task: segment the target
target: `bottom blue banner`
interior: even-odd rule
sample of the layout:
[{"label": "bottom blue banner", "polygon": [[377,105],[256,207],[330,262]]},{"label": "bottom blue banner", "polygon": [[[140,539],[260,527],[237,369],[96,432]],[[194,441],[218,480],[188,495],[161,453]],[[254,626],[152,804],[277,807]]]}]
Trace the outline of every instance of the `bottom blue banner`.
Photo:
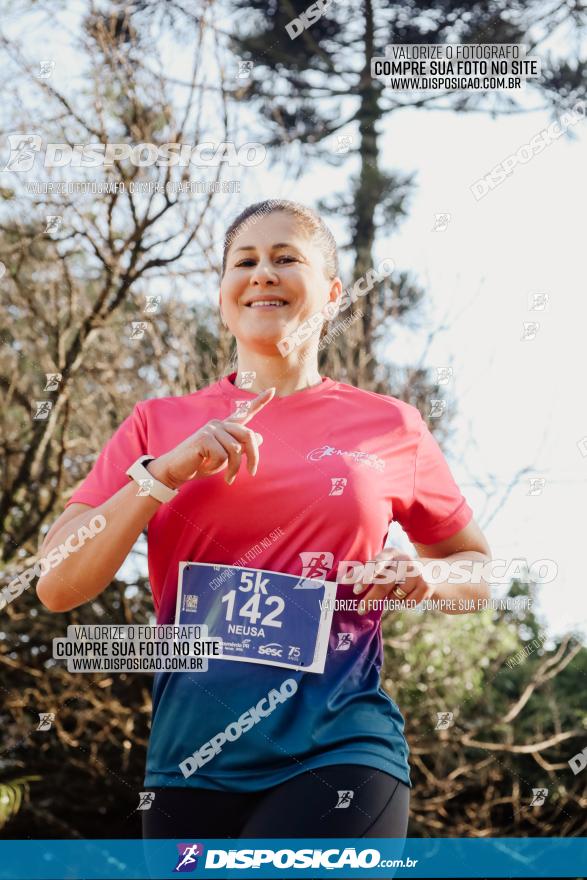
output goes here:
[{"label": "bottom blue banner", "polygon": [[422,838],[392,839],[266,839],[136,840],[112,840],[64,841],[22,840],[0,841],[0,880],[145,880],[176,877],[181,874],[225,878],[353,877],[374,878],[404,877],[423,878],[581,877],[587,873],[587,838],[500,838],[488,839]]}]

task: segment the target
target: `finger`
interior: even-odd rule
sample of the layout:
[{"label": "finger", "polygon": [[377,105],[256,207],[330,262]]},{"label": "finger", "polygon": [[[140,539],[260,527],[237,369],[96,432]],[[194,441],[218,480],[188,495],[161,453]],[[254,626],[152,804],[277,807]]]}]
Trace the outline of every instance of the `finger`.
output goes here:
[{"label": "finger", "polygon": [[366,585],[371,582],[389,585],[406,585],[404,592],[413,589],[419,578],[421,569],[417,565],[418,560],[414,560],[411,556],[398,550],[386,550],[375,557],[375,568],[370,582],[365,582],[361,585],[357,584],[354,588],[354,594],[360,594],[364,590]]},{"label": "finger", "polygon": [[408,595],[408,598],[417,604],[433,595],[434,591],[423,579]]},{"label": "finger", "polygon": [[238,406],[233,413],[226,419],[230,421],[235,421],[240,424],[247,424],[250,419],[260,411],[273,397],[275,393],[275,388],[269,388],[259,394],[257,397],[250,401],[246,401],[245,411],[240,414]]},{"label": "finger", "polygon": [[377,585],[372,587],[361,600],[359,607],[359,614],[365,614],[379,609],[370,607],[369,603],[375,600],[384,599],[389,593],[389,586],[381,585]]},{"label": "finger", "polygon": [[396,568],[392,563],[403,555],[395,549],[389,548],[376,555],[372,561],[367,564],[371,566],[369,570],[370,574],[370,580],[357,583],[360,578],[356,578],[353,593],[357,595],[361,594],[368,586],[373,583],[378,575],[385,573],[385,578],[379,578],[379,583],[391,584],[396,582]]},{"label": "finger", "polygon": [[[195,476],[206,476],[218,472],[226,467],[227,455],[226,451],[222,445],[216,438],[211,428],[203,437],[203,448],[200,454],[201,460],[196,469]],[[203,474],[198,473],[203,470]]]},{"label": "finger", "polygon": [[215,437],[225,450],[228,460],[228,464],[225,479],[229,486],[232,484],[240,467],[242,454],[242,443],[229,433],[221,426],[216,426],[213,428]]},{"label": "finger", "polygon": [[241,444],[247,457],[247,466],[250,474],[255,476],[259,461],[259,451],[258,447],[263,440],[262,436],[250,429],[236,423],[227,421],[223,423],[226,431],[237,439]]}]

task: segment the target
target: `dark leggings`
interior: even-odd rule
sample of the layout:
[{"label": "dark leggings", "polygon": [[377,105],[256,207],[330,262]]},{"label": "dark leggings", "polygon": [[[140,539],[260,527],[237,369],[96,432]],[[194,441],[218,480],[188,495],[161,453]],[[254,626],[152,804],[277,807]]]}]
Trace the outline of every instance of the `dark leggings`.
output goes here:
[{"label": "dark leggings", "polygon": [[405,838],[407,830],[410,788],[394,776],[371,767],[348,764],[341,764],[304,772],[274,787],[249,793],[215,791],[197,788],[161,787],[149,788],[156,795],[150,809],[142,811],[143,838],[199,840],[203,838],[360,838],[364,837]]}]

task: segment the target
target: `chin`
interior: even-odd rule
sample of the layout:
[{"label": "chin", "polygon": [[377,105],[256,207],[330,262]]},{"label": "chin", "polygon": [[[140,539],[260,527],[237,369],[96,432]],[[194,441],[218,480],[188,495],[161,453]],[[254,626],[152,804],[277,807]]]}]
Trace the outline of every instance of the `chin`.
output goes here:
[{"label": "chin", "polygon": [[274,351],[279,343],[287,334],[287,330],[283,328],[269,330],[269,327],[266,332],[240,335],[236,337],[238,342],[243,344],[248,347],[253,348],[260,348],[258,347],[268,348]]}]

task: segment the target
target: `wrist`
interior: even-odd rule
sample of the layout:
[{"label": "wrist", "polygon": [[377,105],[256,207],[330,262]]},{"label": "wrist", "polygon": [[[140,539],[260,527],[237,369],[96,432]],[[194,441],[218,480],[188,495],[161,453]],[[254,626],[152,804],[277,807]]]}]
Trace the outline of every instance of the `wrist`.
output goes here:
[{"label": "wrist", "polygon": [[161,482],[169,488],[174,490],[179,488],[184,484],[173,479],[169,473],[163,461],[158,458],[156,458],[147,464],[146,468],[150,474],[151,473],[154,478]]}]

